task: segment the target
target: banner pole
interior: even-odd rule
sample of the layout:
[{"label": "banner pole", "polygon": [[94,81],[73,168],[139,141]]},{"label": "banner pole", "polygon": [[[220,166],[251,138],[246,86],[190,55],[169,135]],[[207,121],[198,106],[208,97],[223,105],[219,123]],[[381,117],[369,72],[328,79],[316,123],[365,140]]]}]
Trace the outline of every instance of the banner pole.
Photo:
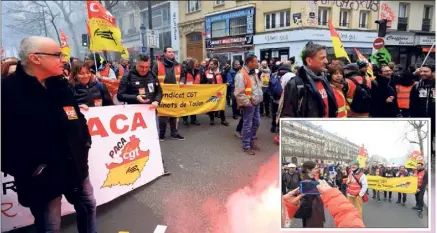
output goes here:
[{"label": "banner pole", "polygon": [[426,56],[420,68],[422,68],[430,54],[435,45],[435,42],[434,42],[431,47]]}]

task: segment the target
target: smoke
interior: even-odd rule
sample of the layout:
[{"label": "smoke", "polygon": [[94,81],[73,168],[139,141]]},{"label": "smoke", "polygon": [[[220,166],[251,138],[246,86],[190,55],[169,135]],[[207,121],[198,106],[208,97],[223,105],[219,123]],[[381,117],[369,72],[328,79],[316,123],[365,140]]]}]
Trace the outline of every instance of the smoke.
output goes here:
[{"label": "smoke", "polygon": [[281,218],[281,205],[280,201],[281,194],[279,186],[279,156],[275,155],[267,162],[261,166],[256,177],[251,183],[235,192],[229,196],[225,203],[221,203],[216,198],[212,197],[202,203],[198,203],[196,197],[195,193],[186,194],[178,193],[174,193],[170,194],[166,207],[165,221],[169,227],[169,232],[188,233],[240,233],[244,232],[257,233],[279,233]]}]

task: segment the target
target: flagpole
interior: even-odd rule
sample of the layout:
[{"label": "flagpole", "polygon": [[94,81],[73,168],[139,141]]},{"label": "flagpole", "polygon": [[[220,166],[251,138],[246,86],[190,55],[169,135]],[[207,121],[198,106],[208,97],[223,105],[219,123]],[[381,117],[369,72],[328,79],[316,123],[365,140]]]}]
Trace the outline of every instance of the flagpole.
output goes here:
[{"label": "flagpole", "polygon": [[435,45],[435,42],[434,42],[431,47],[426,56],[421,66],[421,68],[422,68],[430,54]]}]

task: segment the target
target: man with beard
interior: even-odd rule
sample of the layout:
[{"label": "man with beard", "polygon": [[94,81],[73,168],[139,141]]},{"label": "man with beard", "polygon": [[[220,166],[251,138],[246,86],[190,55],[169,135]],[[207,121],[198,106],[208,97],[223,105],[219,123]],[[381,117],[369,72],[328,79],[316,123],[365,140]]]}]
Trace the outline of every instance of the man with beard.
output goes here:
[{"label": "man with beard", "polygon": [[324,73],[326,69],[327,61],[326,49],[324,46],[316,44],[309,44],[302,53],[303,65],[298,72],[297,76],[293,77],[287,84],[284,89],[284,95],[282,103],[280,105],[281,117],[325,117],[325,118],[337,116],[337,105],[333,91]]},{"label": "man with beard", "polygon": [[371,109],[370,115],[373,117],[385,117],[390,118],[396,117],[400,114],[397,101],[395,88],[391,80],[392,78],[392,70],[387,66],[382,66],[377,74],[376,79],[372,81],[371,98]]},{"label": "man with beard", "polygon": [[362,208],[363,198],[366,193],[368,186],[366,175],[363,172],[359,167],[359,162],[356,160],[352,162],[351,167],[352,172],[349,174],[347,182],[346,181],[347,187],[347,191],[346,191],[348,199],[352,202],[357,209],[360,214],[362,215]]},{"label": "man with beard", "polygon": [[418,179],[418,184],[417,191],[415,195],[416,201],[416,206],[411,209],[413,209],[418,210],[418,214],[420,218],[423,218],[423,213],[424,199],[423,201],[424,194],[427,188],[428,182],[428,173],[424,168],[423,163],[419,162],[415,171],[414,172],[414,176],[419,178]]},{"label": "man with beard", "polygon": [[[175,59],[174,51],[172,47],[166,46],[164,49],[164,57],[160,60],[156,62],[152,70],[154,74],[158,75],[158,80],[160,85],[165,84],[179,84],[181,79],[185,79],[184,71],[179,64]],[[178,133],[177,121],[177,117],[173,117],[159,116],[159,137],[160,141],[164,141],[168,120],[170,123],[171,135],[172,139],[179,140],[185,140],[185,138]]]},{"label": "man with beard", "polygon": [[416,83],[414,79],[414,75],[408,71],[404,71],[401,76],[400,74],[398,80],[396,83],[396,88],[398,107],[402,116],[405,117],[409,117],[410,115],[410,94],[413,87]]},{"label": "man with beard", "polygon": [[431,118],[431,138],[434,139],[435,135],[435,104],[436,106],[435,99],[436,98],[435,91],[435,67],[431,65],[424,65],[420,70],[420,75],[421,79],[412,89],[410,95],[410,113],[411,117]]},{"label": "man with beard", "polygon": [[[323,228],[325,220],[324,207],[323,203],[321,199],[320,195],[307,195],[302,198],[300,202],[300,206],[296,213],[294,217],[302,219],[303,227],[306,228]],[[316,163],[313,161],[305,161],[302,166],[302,176],[303,180],[308,181],[316,181],[315,177],[319,172]]]},{"label": "man with beard", "polygon": [[287,169],[283,176],[283,182],[285,182],[287,190],[286,189],[287,193],[299,187],[299,186],[301,179],[299,175],[296,171],[296,165],[291,163],[287,165]]}]

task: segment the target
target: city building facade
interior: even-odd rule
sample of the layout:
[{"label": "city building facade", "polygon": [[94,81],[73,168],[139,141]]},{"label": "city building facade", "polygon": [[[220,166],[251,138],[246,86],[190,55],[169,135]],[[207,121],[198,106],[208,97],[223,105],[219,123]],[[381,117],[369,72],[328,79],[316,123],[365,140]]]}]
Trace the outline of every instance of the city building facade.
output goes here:
[{"label": "city building facade", "polygon": [[327,131],[322,128],[307,121],[290,121],[281,121],[281,131],[282,135],[281,140],[281,159],[283,164],[292,163],[299,165],[305,161],[313,161],[322,160],[325,164],[329,162],[343,164],[347,164],[356,159],[360,151],[360,146],[351,142],[346,139]]},{"label": "city building facade", "polygon": [[[391,20],[388,26],[388,32],[385,38],[386,47],[390,53],[394,62],[403,66],[413,65],[420,66],[424,60],[426,55],[435,41],[435,19],[433,18],[435,10],[435,1],[381,1],[379,15],[381,19],[386,19]],[[435,64],[435,47],[431,52],[429,57],[426,62],[429,64]]]}]

